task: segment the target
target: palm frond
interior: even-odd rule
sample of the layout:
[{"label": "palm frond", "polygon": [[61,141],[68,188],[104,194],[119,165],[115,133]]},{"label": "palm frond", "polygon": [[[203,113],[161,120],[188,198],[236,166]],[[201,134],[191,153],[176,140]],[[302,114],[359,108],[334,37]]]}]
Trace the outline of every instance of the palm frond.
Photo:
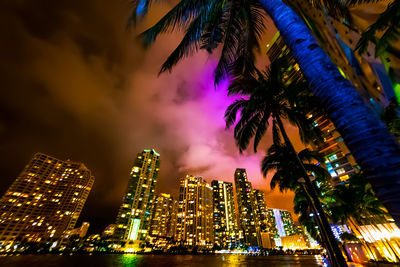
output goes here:
[{"label": "palm frond", "polygon": [[223,80],[227,78],[231,65],[235,60],[237,47],[240,39],[241,29],[243,28],[239,19],[239,14],[240,7],[236,1],[231,1],[227,3],[227,17],[224,23],[224,38],[223,42],[224,44],[222,48],[221,55],[219,59],[218,64],[214,70],[215,84],[219,84]]},{"label": "palm frond", "polygon": [[[392,44],[399,40],[400,34],[399,30],[400,26],[400,0],[395,0],[387,6],[386,10],[382,13],[374,24],[373,24],[362,34],[360,39],[356,46],[356,49],[360,54],[365,52],[367,50],[369,42],[373,42],[376,46],[375,51],[375,55],[378,56],[380,55]],[[378,38],[377,33],[384,32],[381,38]]]},{"label": "palm frond", "polygon": [[208,8],[203,6],[202,12],[193,20],[191,22],[182,40],[175,50],[171,53],[167,59],[163,64],[161,68],[160,73],[167,71],[171,71],[172,69],[182,58],[190,56],[198,50],[202,32],[207,21],[207,16]]},{"label": "palm frond", "polygon": [[[163,17],[153,26],[139,35],[143,41],[143,45],[147,46],[151,45],[156,39],[159,34],[168,31],[172,31],[178,27],[182,29],[186,28],[191,22],[194,19],[203,11],[209,9],[208,2],[210,1],[204,0],[199,0],[195,1],[189,0],[182,0],[175,6]],[[139,2],[144,1],[149,2],[148,0],[134,1]],[[133,10],[135,14],[137,11],[137,8]]]},{"label": "palm frond", "polygon": [[260,121],[255,134],[254,139],[254,152],[257,152],[257,148],[268,127],[268,121],[270,117],[270,114],[263,112],[262,112]]},{"label": "palm frond", "polygon": [[307,148],[308,149],[304,149],[298,153],[299,158],[304,162],[310,162],[315,161],[323,163],[325,160],[324,155],[318,152],[319,151],[314,151]]},{"label": "palm frond", "polygon": [[237,124],[234,131],[235,140],[241,154],[246,148],[247,148],[251,139],[254,135],[256,131],[260,121],[260,114],[256,113],[257,114],[253,114],[247,110],[246,111],[242,110],[242,114],[241,118]]},{"label": "palm frond", "polygon": [[233,104],[229,105],[226,111],[224,116],[226,124],[226,128],[228,129],[234,124],[236,120],[237,112],[244,108],[247,104],[248,100],[244,99],[245,98],[241,98],[231,103]]},{"label": "palm frond", "polygon": [[[351,16],[349,10],[350,2],[348,1],[336,0],[308,0],[308,1],[312,6],[320,9],[326,12],[327,14],[336,19],[343,18],[350,22],[352,21]],[[365,0],[360,0],[363,1],[367,1]]]}]

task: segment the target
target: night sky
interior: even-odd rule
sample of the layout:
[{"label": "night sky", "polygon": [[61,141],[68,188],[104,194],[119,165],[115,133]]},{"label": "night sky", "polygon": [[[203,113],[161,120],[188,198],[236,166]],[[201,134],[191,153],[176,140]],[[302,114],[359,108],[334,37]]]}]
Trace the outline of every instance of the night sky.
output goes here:
[{"label": "night sky", "polygon": [[[136,154],[144,149],[153,148],[162,155],[157,191],[177,195],[179,177],[188,174],[203,176],[207,181],[218,179],[233,182],[233,174],[236,167],[246,168],[253,187],[266,191],[267,206],[292,210],[292,195],[270,191],[267,180],[262,177],[259,168],[264,149],[255,154],[250,150],[240,155],[235,146],[232,132],[224,129],[223,113],[232,99],[226,98],[225,83],[218,88],[213,87],[212,71],[217,58],[202,52],[178,65],[171,74],[164,74],[157,78],[160,65],[178,42],[180,34],[162,36],[149,50],[144,51],[138,43],[134,29],[127,30],[126,24],[129,13],[129,1],[121,0],[3,0],[0,9],[0,59],[0,91],[0,194],[4,193],[21,171],[35,152],[42,152],[64,160],[69,159],[82,162],[90,169],[95,177],[95,183],[80,219],[92,223],[91,232],[102,231],[105,226],[114,222]],[[170,6],[164,4],[161,8],[154,9],[138,31],[155,22]],[[268,134],[260,148],[264,148],[270,143]],[[295,144],[299,144],[298,138],[292,134]],[[274,33],[271,26],[267,39]],[[266,58],[261,56],[261,64],[265,64]],[[289,133],[294,133],[293,128],[289,128]]]}]

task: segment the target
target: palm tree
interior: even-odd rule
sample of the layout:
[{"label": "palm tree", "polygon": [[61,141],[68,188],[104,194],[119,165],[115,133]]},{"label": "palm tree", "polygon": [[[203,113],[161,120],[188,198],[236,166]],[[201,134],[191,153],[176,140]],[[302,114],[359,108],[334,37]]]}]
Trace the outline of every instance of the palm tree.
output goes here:
[{"label": "palm tree", "polygon": [[[366,104],[350,82],[341,75],[339,71],[316,41],[307,26],[295,12],[281,0],[182,0],[156,24],[141,36],[147,44],[151,44],[160,33],[179,27],[186,30],[182,41],[164,64],[161,71],[171,70],[174,65],[181,59],[190,55],[202,48],[212,52],[217,47],[221,46],[221,56],[215,72],[216,82],[228,76],[232,77],[245,77],[254,73],[254,51],[258,46],[258,41],[264,29],[264,11],[270,16],[303,72],[315,96],[320,99],[327,111],[329,117],[343,138],[357,162],[365,172],[378,197],[388,209],[398,225],[400,225],[400,185],[399,181],[400,171],[400,145],[374,113],[371,107]],[[134,10],[132,20],[145,15],[153,0],[132,0]],[[324,0],[324,3],[334,3],[339,1],[333,0]]]},{"label": "palm tree", "polygon": [[257,71],[257,78],[253,77],[248,77],[244,82],[244,79],[237,79],[232,82],[228,89],[230,94],[234,94],[240,91],[245,95],[231,104],[227,109],[225,113],[226,127],[229,128],[236,122],[237,114],[240,110],[240,119],[236,124],[234,131],[234,136],[238,147],[241,152],[247,148],[252,138],[254,137],[254,144],[253,148],[256,153],[258,145],[267,130],[269,126],[269,121],[272,120],[272,130],[274,143],[279,143],[281,134],[286,144],[291,144],[286,132],[283,122],[284,119],[298,128],[301,139],[304,144],[308,144],[312,142],[322,142],[321,131],[313,125],[313,120],[306,115],[311,112],[318,115],[324,114],[324,109],[319,103],[317,98],[309,91],[305,80],[286,81],[285,78],[288,72],[288,63],[286,57],[282,57],[270,63],[272,64],[263,72]]},{"label": "palm tree", "polygon": [[[262,171],[265,177],[269,171],[275,172],[270,182],[271,190],[278,186],[281,191],[291,190],[295,192],[295,197],[294,201],[296,213],[300,213],[299,221],[304,225],[312,236],[316,237],[319,233],[321,239],[317,238],[327,250],[331,259],[338,261],[339,267],[346,263],[340,261],[344,259],[339,249],[330,227],[325,218],[325,211],[320,203],[321,196],[323,195],[321,189],[325,189],[326,185],[326,181],[330,179],[330,176],[326,169],[313,163],[314,161],[323,162],[324,160],[323,156],[316,152],[305,149],[298,153],[297,157],[293,155],[291,148],[285,144],[274,143],[268,150],[268,152],[262,163]],[[298,179],[303,176],[304,168],[308,174],[312,174],[316,178],[314,182],[299,184]],[[315,186],[317,181],[320,186]],[[298,159],[302,160],[300,165]],[[315,226],[319,226],[318,231]],[[318,196],[319,199],[314,199]]]},{"label": "palm tree", "polygon": [[[362,34],[360,39],[357,45],[357,48],[361,54],[366,51],[369,44],[371,42],[375,44],[375,55],[378,56],[382,55],[384,51],[391,50],[395,49],[392,46],[395,42],[399,40],[400,32],[400,0],[395,0],[389,4],[386,9],[379,17],[376,22],[369,26],[367,30]],[[357,4],[357,2],[366,3],[373,2],[370,0],[350,0],[351,4]],[[378,39],[377,33],[381,32],[382,35]]]},{"label": "palm tree", "polygon": [[[354,174],[344,183],[338,185],[327,194],[331,197],[326,206],[328,209],[332,221],[338,223],[347,224],[356,236],[363,236],[359,225],[368,225],[378,231],[378,232],[382,230],[378,226],[386,228],[386,226],[388,215],[387,211],[376,197],[370,184],[366,180],[362,171]],[[391,244],[385,240],[381,240],[383,245],[393,255],[399,260],[397,253]],[[370,255],[375,255],[368,242],[361,238],[359,240],[368,251]],[[369,227],[364,229],[368,231]],[[399,245],[397,241],[393,242],[397,242],[397,246]]]},{"label": "palm tree", "polygon": [[381,115],[381,119],[384,121],[387,126],[389,130],[395,137],[399,139],[400,137],[400,123],[399,110],[399,106],[397,101],[396,98],[392,98],[394,99],[391,99],[390,104],[386,107]]},{"label": "palm tree", "polygon": [[[325,235],[326,244],[331,246],[327,248],[330,253],[331,259],[341,267],[346,263],[335,242],[334,237],[312,185],[306,167],[314,168],[312,164],[304,165],[302,161],[297,154],[285,130],[283,120],[287,120],[298,128],[302,141],[305,143],[318,141],[321,136],[319,130],[313,126],[312,121],[305,115],[312,111],[316,113],[321,112],[322,108],[318,108],[318,103],[305,85],[303,80],[286,81],[285,76],[288,69],[285,57],[272,62],[266,72],[257,72],[257,79],[249,77],[245,83],[234,81],[228,89],[232,94],[238,91],[248,92],[249,96],[237,100],[228,107],[225,114],[227,128],[231,127],[236,121],[237,112],[240,112],[240,118],[236,124],[234,132],[235,140],[241,152],[248,147],[250,140],[254,138],[254,151],[256,151],[259,143],[268,128],[271,119],[274,144],[269,151],[271,160],[277,157],[288,157],[292,159],[286,162],[290,165],[285,166],[281,163],[280,165],[285,173],[293,171],[292,175],[284,175],[279,177],[295,179],[291,185],[293,189],[301,185],[296,181],[301,177],[304,181],[311,204],[315,210]],[[274,178],[280,175],[281,170],[277,170]],[[282,135],[285,145],[281,145],[281,137]],[[271,161],[272,166],[277,162]],[[311,157],[309,152],[306,157]]]}]

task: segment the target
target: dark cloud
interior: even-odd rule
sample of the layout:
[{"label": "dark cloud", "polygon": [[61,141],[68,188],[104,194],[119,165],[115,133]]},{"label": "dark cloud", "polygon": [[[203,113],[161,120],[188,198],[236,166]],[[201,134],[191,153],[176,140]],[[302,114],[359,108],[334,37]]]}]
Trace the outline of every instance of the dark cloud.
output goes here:
[{"label": "dark cloud", "polygon": [[[187,173],[204,176],[208,181],[215,178],[232,181],[235,167],[244,167],[248,169],[251,180],[256,187],[268,190],[259,170],[261,154],[246,153],[240,156],[235,148],[232,133],[224,130],[223,112],[231,100],[223,89],[215,90],[212,80],[212,69],[216,61],[206,53],[200,53],[193,58],[180,63],[171,75],[165,74],[157,77],[160,65],[177,42],[178,35],[163,36],[148,52],[143,51],[136,41],[134,32],[126,30],[126,22],[129,15],[129,1],[93,0],[34,0],[6,0],[1,3],[0,16],[0,33],[2,37],[0,44],[0,94],[0,194],[6,190],[35,152],[44,152],[59,158],[84,162],[97,178],[80,220],[89,220],[96,231],[100,231],[105,225],[114,221],[121,198],[127,184],[128,174],[137,153],[146,148],[155,148],[161,155],[161,165],[157,191],[177,194],[178,178]],[[282,205],[281,195],[267,193],[269,202],[278,207],[291,207],[286,195]],[[144,24],[153,23],[168,6],[155,10]]]}]

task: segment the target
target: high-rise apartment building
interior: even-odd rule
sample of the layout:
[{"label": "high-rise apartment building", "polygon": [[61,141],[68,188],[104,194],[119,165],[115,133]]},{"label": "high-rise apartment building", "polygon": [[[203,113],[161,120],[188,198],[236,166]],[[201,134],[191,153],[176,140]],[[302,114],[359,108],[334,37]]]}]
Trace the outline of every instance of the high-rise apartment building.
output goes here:
[{"label": "high-rise apartment building", "polygon": [[172,198],[169,194],[161,193],[156,199],[154,205],[150,226],[149,235],[153,238],[172,238],[174,234],[174,224],[176,213],[177,201]]},{"label": "high-rise apartment building", "polygon": [[[372,43],[368,46],[367,51],[361,55],[355,51],[356,46],[361,36],[360,33],[367,28],[374,21],[373,17],[376,17],[380,13],[379,8],[363,8],[362,12],[353,7],[351,11],[353,20],[351,25],[346,20],[330,17],[323,8],[320,9],[312,7],[308,0],[296,0],[291,2],[292,6],[296,11],[306,22],[321,46],[337,66],[343,75],[352,82],[359,92],[374,107],[377,112],[380,112],[381,108],[389,104],[389,100],[394,97],[400,98],[399,84],[400,72],[400,60],[395,49],[389,47],[378,56],[375,55],[375,45]],[[391,1],[386,1],[386,5],[390,2]]]},{"label": "high-rise apartment building", "polygon": [[[323,142],[319,144],[312,144],[313,149],[324,155],[325,159],[325,165],[331,175],[333,183],[336,184],[348,179],[353,172],[358,168],[356,163],[348,148],[344,143],[343,139],[330,120],[324,116],[313,117],[313,114],[309,114],[309,118],[313,118],[315,127],[318,127],[322,134]],[[303,75],[293,57],[292,57],[288,48],[281,37],[278,33],[275,37],[267,52],[268,57],[273,61],[283,55],[287,55],[290,59],[290,64],[292,65],[288,71],[288,74],[285,76],[288,81],[298,80],[303,78]]]},{"label": "high-rise apartment building", "polygon": [[0,201],[0,243],[1,247],[7,249],[14,243],[25,242],[50,242],[52,243],[61,239],[73,229],[80,214],[94,182],[94,177],[86,166],[82,163],[61,160],[41,153],[36,153],[18,177],[2,197]]},{"label": "high-rise apartment building", "polygon": [[243,233],[244,244],[248,246],[261,246],[261,240],[259,224],[257,220],[256,212],[254,204],[254,200],[253,191],[250,183],[247,178],[246,170],[244,169],[237,168],[234,175],[235,183],[236,194],[239,212],[239,226]]},{"label": "high-rise apartment building", "polygon": [[188,175],[180,180],[180,186],[178,208],[176,232],[175,233],[175,241],[183,245],[192,246],[212,247],[214,241],[213,224],[213,202],[212,187],[201,178],[189,175]]},{"label": "high-rise apartment building", "polygon": [[221,248],[228,249],[235,245],[238,236],[236,214],[234,199],[233,187],[232,183],[214,180],[213,180],[211,184],[213,191],[213,205],[214,213],[213,211],[214,231],[214,243]]},{"label": "high-rise apartment building", "polygon": [[266,205],[264,192],[258,189],[253,189],[254,206],[256,211],[258,226],[259,227],[261,232],[270,232],[269,225],[269,218]]},{"label": "high-rise apartment building", "polygon": [[117,241],[144,241],[148,234],[151,215],[155,198],[155,189],[160,161],[160,155],[153,149],[151,150],[145,150],[137,155],[134,165],[131,171],[127,189],[122,201],[116,221],[117,228],[115,229],[114,238]]},{"label": "high-rise apartment building", "polygon": [[319,144],[312,144],[313,149],[324,155],[325,161],[324,163],[332,178],[333,183],[336,184],[347,180],[358,168],[358,166],[354,158],[345,144],[340,134],[336,129],[332,122],[328,118],[321,116],[323,117],[314,118],[314,122],[315,126],[319,128],[325,141]]},{"label": "high-rise apartment building", "polygon": [[276,229],[278,233],[279,237],[283,237],[291,235],[296,234],[296,228],[295,226],[290,212],[285,210],[275,209],[269,209],[269,212],[273,214],[275,223]]},{"label": "high-rise apartment building", "polygon": [[279,238],[279,236],[274,214],[273,209],[268,209],[267,207],[268,224],[269,230],[271,237],[275,238]]}]

